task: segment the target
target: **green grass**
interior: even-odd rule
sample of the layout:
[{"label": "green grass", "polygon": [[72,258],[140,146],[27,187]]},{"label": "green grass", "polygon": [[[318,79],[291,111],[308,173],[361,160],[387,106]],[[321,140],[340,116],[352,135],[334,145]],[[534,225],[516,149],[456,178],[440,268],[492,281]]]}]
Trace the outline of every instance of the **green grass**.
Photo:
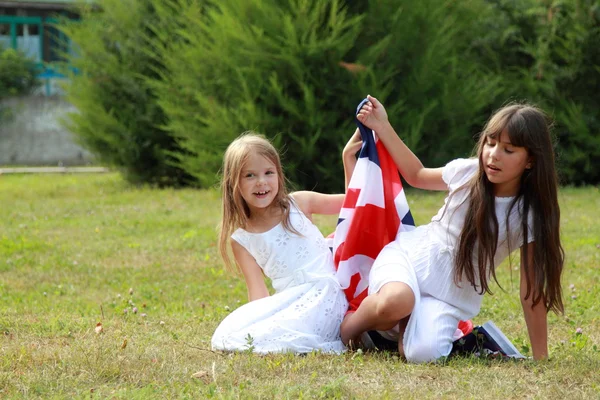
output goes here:
[{"label": "green grass", "polygon": [[[562,235],[567,257],[563,283],[567,313],[563,316],[549,316],[550,361],[504,362],[462,357],[441,364],[410,365],[391,355],[350,353],[339,356],[312,354],[305,356],[283,355],[222,354],[210,352],[210,337],[220,320],[247,300],[243,279],[224,273],[217,254],[215,229],[219,218],[219,199],[216,191],[168,190],[130,187],[114,174],[95,175],[68,175],[0,176],[0,398],[111,398],[122,399],[175,398],[496,398],[598,398],[600,394],[600,325],[599,321],[600,275],[600,194],[597,187],[578,189],[568,188],[561,190]],[[496,287],[495,296],[486,296],[476,325],[492,318],[522,352],[530,355],[529,343],[517,295],[518,275],[507,263],[499,273],[504,291]],[[443,194],[408,193],[417,223],[425,223],[441,204]],[[336,217],[316,219],[323,232],[332,231]],[[102,324],[103,333],[95,333],[97,322]]]}]

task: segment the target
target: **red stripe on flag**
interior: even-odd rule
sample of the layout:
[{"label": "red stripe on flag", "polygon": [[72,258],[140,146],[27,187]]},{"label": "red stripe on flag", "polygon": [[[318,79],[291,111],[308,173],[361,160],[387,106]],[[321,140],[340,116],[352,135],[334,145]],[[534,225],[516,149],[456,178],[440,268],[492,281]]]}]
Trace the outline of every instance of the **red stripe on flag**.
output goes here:
[{"label": "red stripe on flag", "polygon": [[344,199],[342,208],[353,208],[355,207],[359,197],[361,190],[362,189],[350,188],[349,188],[346,194]]},{"label": "red stripe on flag", "polygon": [[[360,254],[368,256],[375,259],[383,247],[396,237],[397,228],[390,231],[390,225],[389,221],[393,216],[387,214],[395,214],[398,221],[399,219],[394,207],[392,213],[380,207],[370,204],[355,208],[352,224],[344,242],[338,247],[334,260],[337,266],[340,261],[344,261],[355,255]],[[359,225],[361,229],[356,229],[356,222],[364,221]],[[348,249],[348,251],[343,250]]]},{"label": "red stripe on flag", "polygon": [[397,212],[395,204],[395,199],[402,189],[400,177],[397,168],[386,149],[381,141],[378,141],[376,145],[380,158],[380,165],[382,172],[385,208],[387,211],[387,232],[389,233],[393,231],[393,235],[388,236],[384,245],[395,239],[395,237],[401,222],[400,217]]},{"label": "red stripe on flag", "polygon": [[361,279],[360,274],[356,274],[351,277],[350,286],[346,289],[344,291],[347,299],[349,299],[349,304],[348,311],[356,311],[361,302],[367,297],[368,293],[368,289],[363,290],[360,294],[355,297],[355,292],[358,285]]}]

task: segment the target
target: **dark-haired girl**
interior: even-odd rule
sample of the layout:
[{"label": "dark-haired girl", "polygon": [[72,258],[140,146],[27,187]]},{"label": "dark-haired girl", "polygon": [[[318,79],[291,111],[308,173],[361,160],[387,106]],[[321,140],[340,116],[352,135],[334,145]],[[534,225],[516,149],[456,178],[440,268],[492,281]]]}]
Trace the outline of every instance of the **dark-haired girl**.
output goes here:
[{"label": "dark-haired girl", "polygon": [[390,153],[403,177],[412,186],[423,189],[450,191],[444,205],[428,224],[409,232],[403,232],[379,254],[370,272],[369,294],[355,313],[348,314],[342,324],[341,333],[344,344],[359,340],[364,331],[378,330],[385,338],[398,341],[400,352],[411,362],[433,361],[450,353],[454,334],[459,320],[468,320],[478,314],[484,293],[490,293],[491,280],[496,280],[496,268],[513,250],[520,249],[520,297],[534,358],[541,359],[548,357],[547,334],[547,311],[563,312],[561,277],[565,255],[559,237],[560,213],[557,197],[557,179],[552,142],[547,119],[543,112],[531,105],[511,104],[497,111],[486,124],[478,142],[476,158],[455,160],[440,168],[425,168],[420,161],[402,141],[389,123],[385,109],[377,99],[369,96],[369,102],[364,105],[356,118],[375,131]]}]

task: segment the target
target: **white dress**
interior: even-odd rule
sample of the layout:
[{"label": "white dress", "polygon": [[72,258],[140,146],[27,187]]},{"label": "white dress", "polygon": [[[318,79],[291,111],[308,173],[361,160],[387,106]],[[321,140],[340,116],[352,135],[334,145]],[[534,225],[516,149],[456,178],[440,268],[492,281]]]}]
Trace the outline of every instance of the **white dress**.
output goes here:
[{"label": "white dress", "polygon": [[[479,313],[483,296],[464,278],[460,285],[454,284],[454,255],[467,211],[469,190],[460,190],[477,171],[479,166],[477,159],[457,159],[447,164],[443,169],[442,178],[448,184],[449,194],[443,206],[427,225],[421,226],[410,232],[400,232],[395,241],[387,245],[378,256],[370,272],[369,281],[369,294],[377,293],[387,282],[402,282],[410,286],[415,296],[415,305],[408,322],[403,339],[405,355],[408,361],[421,362],[431,361],[449,354],[452,348],[453,336],[459,321],[470,319]],[[512,208],[515,198],[495,197],[495,208],[498,224],[498,245],[494,259],[496,267],[512,252],[524,244],[521,229],[521,217],[522,204],[519,200]],[[380,332],[387,339],[398,340],[399,330],[397,326],[392,330]],[[531,211],[528,217],[528,243],[533,241],[533,216]]]},{"label": "white dress", "polygon": [[331,252],[318,228],[291,202],[290,220],[292,225],[302,236],[286,231],[281,223],[265,233],[252,233],[238,228],[231,237],[246,249],[254,258],[266,276],[270,278],[276,293],[271,296],[250,302],[236,309],[224,319],[216,329],[211,342],[213,350],[241,351],[250,349],[257,353],[285,352],[306,353],[315,350],[338,353],[346,350],[340,338],[340,326],[348,306],[345,296],[335,277],[335,270]]}]

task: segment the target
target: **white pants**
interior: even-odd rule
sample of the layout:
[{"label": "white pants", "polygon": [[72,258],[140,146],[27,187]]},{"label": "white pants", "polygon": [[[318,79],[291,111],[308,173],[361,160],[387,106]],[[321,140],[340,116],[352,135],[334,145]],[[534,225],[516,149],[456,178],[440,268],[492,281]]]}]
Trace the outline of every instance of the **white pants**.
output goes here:
[{"label": "white pants", "polygon": [[[434,361],[449,354],[452,349],[453,336],[457,328],[461,313],[458,308],[429,295],[421,293],[415,271],[406,255],[396,249],[392,249],[388,247],[384,248],[376,260],[370,272],[369,279],[369,294],[378,293],[385,284],[392,282],[403,282],[411,288],[415,297],[415,305],[410,316],[404,335],[403,344],[405,356],[408,361],[417,363]],[[386,338],[397,341],[399,337],[399,327],[397,326],[389,331],[379,332]]]}]

